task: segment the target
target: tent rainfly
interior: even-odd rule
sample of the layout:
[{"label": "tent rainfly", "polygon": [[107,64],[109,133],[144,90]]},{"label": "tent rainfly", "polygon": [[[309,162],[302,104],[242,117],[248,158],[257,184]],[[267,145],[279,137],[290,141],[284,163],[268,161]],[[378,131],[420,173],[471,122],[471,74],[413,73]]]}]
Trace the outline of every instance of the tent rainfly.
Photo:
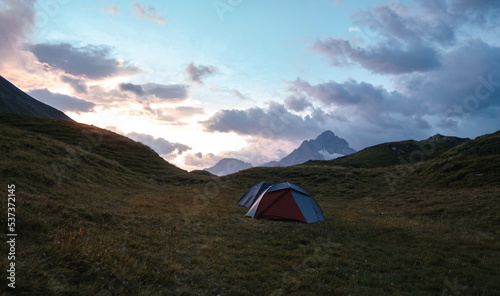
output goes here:
[{"label": "tent rainfly", "polygon": [[238,204],[245,207],[250,208],[257,199],[261,194],[264,191],[274,184],[267,182],[261,182],[254,185],[249,189],[246,192],[241,198],[238,202]]},{"label": "tent rainfly", "polygon": [[296,185],[289,183],[278,183],[268,188],[268,189],[261,193],[248,212],[245,216],[257,219],[294,220],[301,221],[307,223],[311,223],[319,221],[325,221],[326,219],[318,203],[312,198],[308,192]]}]

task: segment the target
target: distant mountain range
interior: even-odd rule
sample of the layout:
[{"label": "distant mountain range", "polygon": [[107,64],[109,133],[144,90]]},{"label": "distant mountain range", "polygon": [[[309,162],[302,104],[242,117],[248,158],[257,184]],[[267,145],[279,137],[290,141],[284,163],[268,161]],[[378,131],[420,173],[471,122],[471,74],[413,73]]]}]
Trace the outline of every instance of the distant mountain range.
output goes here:
[{"label": "distant mountain range", "polygon": [[54,108],[35,99],[28,95],[1,76],[0,77],[0,113],[6,113],[30,115],[48,118],[71,120],[72,119],[62,112]]},{"label": "distant mountain range", "polygon": [[[271,162],[261,165],[261,167],[285,167],[300,164],[312,160],[329,160],[356,152],[354,149],[350,148],[347,141],[335,135],[332,131],[329,130],[324,132],[315,139],[303,141],[301,145],[287,156],[280,160]],[[234,173],[252,167],[252,165],[237,159],[231,158],[224,158],[212,167],[204,170],[207,171],[218,176],[222,176]]]},{"label": "distant mountain range", "polygon": [[204,169],[206,171],[218,176],[224,176],[230,174],[235,173],[239,171],[247,169],[252,167],[252,165],[243,161],[237,159],[231,158],[224,158],[218,162],[212,167]]},{"label": "distant mountain range", "polygon": [[337,136],[332,131],[328,130],[321,134],[314,140],[306,140],[296,149],[287,156],[280,160],[271,162],[261,165],[264,167],[283,167],[301,164],[310,160],[329,160],[346,155],[348,155],[356,152],[354,149],[350,148],[347,141]]}]

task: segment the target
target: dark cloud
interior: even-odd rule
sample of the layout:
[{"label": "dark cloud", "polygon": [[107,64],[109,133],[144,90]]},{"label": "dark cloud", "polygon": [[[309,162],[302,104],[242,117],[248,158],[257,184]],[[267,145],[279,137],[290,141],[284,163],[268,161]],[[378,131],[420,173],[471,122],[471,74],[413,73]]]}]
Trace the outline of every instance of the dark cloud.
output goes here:
[{"label": "dark cloud", "polygon": [[257,107],[244,110],[221,110],[215,113],[212,117],[205,121],[201,122],[207,132],[233,132],[243,135],[252,135],[266,138],[287,139],[291,140],[302,139],[306,136],[310,137],[316,136],[323,130],[312,118],[308,116],[304,118],[289,112],[284,105],[273,102],[271,102],[267,110]]},{"label": "dark cloud", "polygon": [[163,138],[155,138],[150,135],[137,133],[133,132],[135,133],[130,133],[126,135],[128,137],[134,140],[142,143],[150,147],[158,153],[158,154],[169,157],[170,156],[180,155],[187,151],[193,149],[185,144],[177,143],[172,143]]},{"label": "dark cloud", "polygon": [[318,109],[313,109],[313,118],[319,122],[341,121],[340,113],[353,125],[365,124],[364,129],[371,128],[373,132],[385,132],[389,130],[406,130],[407,137],[418,130],[436,130],[440,132],[444,129],[464,128],[476,122],[488,122],[488,129],[494,121],[499,121],[500,97],[500,47],[492,46],[479,39],[470,39],[462,45],[442,54],[441,66],[425,73],[416,72],[393,76],[395,90],[390,91],[383,87],[350,79],[342,83],[333,81],[313,85],[301,78],[289,83],[288,91],[292,93],[285,101],[290,102],[307,98],[327,106],[335,106],[335,113],[326,113]]},{"label": "dark cloud", "polygon": [[143,88],[150,94],[154,95],[158,98],[164,100],[175,101],[187,99],[188,95],[189,86],[180,84],[163,85],[161,84],[149,83],[143,85]]},{"label": "dark cloud", "polygon": [[154,8],[152,7],[146,8],[138,3],[136,2],[134,6],[134,10],[137,17],[141,19],[148,19],[159,24],[164,25],[166,24],[166,20],[164,17],[160,16],[159,12]]},{"label": "dark cloud", "polygon": [[500,2],[495,0],[453,0],[449,1],[441,0],[417,0],[415,5],[405,6],[396,2],[390,2],[376,7],[368,11],[360,11],[353,14],[352,18],[355,24],[361,28],[365,38],[371,39],[377,35],[383,36],[390,40],[399,40],[411,46],[429,47],[429,43],[444,46],[456,45],[458,34],[473,27],[479,28],[494,29],[500,24]]},{"label": "dark cloud", "polygon": [[60,69],[71,75],[79,77],[83,76],[92,79],[100,79],[123,75],[130,75],[138,73],[139,69],[134,66],[125,64],[111,57],[111,48],[104,45],[97,46],[93,45],[88,45],[83,47],[77,48],[70,44],[66,43],[52,44],[46,43],[30,45],[30,51],[37,57],[40,62],[45,63],[54,68]]},{"label": "dark cloud", "polygon": [[[411,117],[419,118],[425,114],[425,106],[421,106],[419,101],[414,98],[405,96],[401,93],[395,91],[391,92],[382,87],[377,87],[371,84],[363,82],[358,82],[352,79],[342,83],[332,81],[313,85],[299,78],[289,84],[288,90],[293,93],[291,97],[300,98],[306,96],[324,104],[326,106],[334,106],[340,108],[336,113],[325,113],[315,109],[312,118],[320,122],[332,119],[338,122],[344,122],[351,119],[362,120],[375,126],[383,128],[397,128]],[[412,126],[416,122],[412,119]],[[420,121],[419,126],[424,127]]]},{"label": "dark cloud", "polygon": [[176,84],[166,85],[151,83],[139,85],[140,84],[126,83],[121,83],[118,87],[120,91],[125,92],[130,92],[134,94],[139,97],[143,97],[148,95],[153,96],[162,101],[175,102],[179,102],[187,99],[188,95],[188,91],[189,87],[185,85]]},{"label": "dark cloud", "polygon": [[63,75],[59,78],[64,82],[67,83],[73,88],[75,92],[82,94],[87,94],[88,92],[88,88],[84,79],[74,78],[67,75]]},{"label": "dark cloud", "polygon": [[119,89],[122,91],[127,91],[132,93],[140,97],[146,95],[147,93],[141,85],[137,85],[130,83],[122,83],[119,85]]},{"label": "dark cloud", "polygon": [[197,66],[192,62],[187,65],[185,70],[188,76],[189,81],[195,82],[198,83],[203,83],[201,79],[204,75],[205,76],[216,73],[219,70],[213,66],[207,66],[201,65]]},{"label": "dark cloud", "polygon": [[0,11],[0,36],[2,36],[2,40],[0,43],[0,66],[5,62],[11,58],[17,56],[27,38],[28,38],[34,29],[35,25],[35,16],[34,1],[30,0],[5,0],[1,2]]},{"label": "dark cloud", "polygon": [[289,91],[293,91],[296,95],[290,98],[300,99],[305,97],[300,94],[304,93],[322,102],[326,105],[334,105],[341,106],[365,104],[369,102],[383,102],[385,93],[383,89],[374,87],[373,85],[363,82],[359,83],[353,80],[350,80],[344,83],[338,83],[333,81],[319,84],[313,86],[306,81],[299,78],[292,82],[291,82],[288,88]]},{"label": "dark cloud", "polygon": [[353,22],[362,29],[364,36],[370,39],[379,34],[385,37],[389,40],[398,40],[410,46],[417,46],[422,47],[429,42],[444,45],[452,45],[456,40],[456,35],[455,31],[457,27],[453,18],[445,13],[436,14],[436,10],[439,5],[437,2],[431,5],[436,9],[432,11],[428,8],[418,6],[416,7],[407,7],[395,2],[391,2],[377,7],[369,11],[363,11],[352,14]]},{"label": "dark cloud", "polygon": [[416,74],[399,76],[395,81],[398,88],[412,97],[420,98],[422,105],[428,106],[428,113],[443,114],[447,116],[457,116],[462,117],[480,110],[485,110],[491,107],[500,105],[500,47],[492,46],[478,39],[468,41],[463,45],[443,55],[443,65],[440,69],[421,75]]},{"label": "dark cloud", "polygon": [[[343,82],[332,81],[310,85],[306,80],[298,79],[290,83],[288,89],[291,94],[285,101],[291,109],[300,110],[302,106],[293,107],[292,103],[307,100],[323,105],[327,111],[312,107],[312,118],[324,124],[345,119],[349,124],[344,130],[348,133],[355,132],[359,137],[379,141],[422,137],[431,131],[443,133],[447,130],[470,137],[472,132],[483,133],[498,129],[500,105],[500,47],[469,36],[482,35],[487,31],[492,32],[500,25],[500,1],[444,0],[417,0],[412,4],[404,5],[393,0],[367,11],[358,11],[350,16],[357,28],[349,31],[356,37],[349,40],[334,38],[324,38],[314,43],[312,49],[328,57],[333,66],[343,66],[358,65],[374,73],[390,76],[392,91],[385,87],[349,79]],[[366,144],[364,140],[351,139]]]},{"label": "dark cloud", "polygon": [[306,97],[305,96],[289,96],[285,99],[285,103],[288,108],[294,111],[300,112],[313,105],[306,99]]},{"label": "dark cloud", "polygon": [[427,47],[412,47],[405,50],[393,45],[379,45],[375,47],[365,49],[352,47],[349,41],[341,39],[326,38],[323,42],[319,40],[314,44],[313,49],[318,52],[324,54],[329,57],[333,65],[339,66],[347,65],[351,63],[358,63],[364,67],[376,73],[389,74],[397,74],[414,72],[418,71],[423,72],[434,69],[440,66],[439,58],[437,53],[434,49]]},{"label": "dark cloud", "polygon": [[62,94],[57,93],[53,93],[46,89],[36,89],[28,92],[31,96],[38,100],[55,108],[62,111],[77,112],[77,113],[84,112],[92,112],[95,106],[95,104],[91,102],[87,101],[74,97]]},{"label": "dark cloud", "polygon": [[[500,17],[500,2],[495,0],[451,0],[449,4],[449,11],[457,18],[465,19],[470,22],[482,25],[491,25],[498,24]],[[423,2],[429,2],[429,0]]]}]

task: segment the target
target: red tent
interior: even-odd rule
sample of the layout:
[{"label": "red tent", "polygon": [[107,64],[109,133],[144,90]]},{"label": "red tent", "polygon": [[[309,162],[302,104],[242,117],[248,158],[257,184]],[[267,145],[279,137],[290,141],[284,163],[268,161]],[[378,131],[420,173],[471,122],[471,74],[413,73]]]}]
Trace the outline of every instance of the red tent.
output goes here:
[{"label": "red tent", "polygon": [[315,200],[303,189],[293,184],[287,183],[280,183],[270,187],[260,195],[248,212],[246,216],[258,219],[296,220],[307,223],[311,223],[319,221],[326,221],[325,217],[321,209]]}]

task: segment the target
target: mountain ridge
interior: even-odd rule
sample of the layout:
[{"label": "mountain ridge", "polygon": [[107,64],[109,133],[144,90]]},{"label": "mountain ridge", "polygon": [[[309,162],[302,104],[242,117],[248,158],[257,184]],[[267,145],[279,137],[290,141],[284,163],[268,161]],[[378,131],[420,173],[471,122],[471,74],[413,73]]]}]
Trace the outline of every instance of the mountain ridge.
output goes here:
[{"label": "mountain ridge", "polygon": [[61,119],[68,120],[73,120],[61,111],[37,100],[27,94],[3,77],[0,75],[0,113],[20,114],[36,116],[47,118]]},{"label": "mountain ridge", "polygon": [[300,146],[279,161],[274,161],[261,165],[262,167],[289,166],[300,164],[312,160],[323,160],[335,158],[341,156],[347,155],[357,152],[351,148],[346,140],[335,135],[331,130],[327,130],[319,135],[316,139],[306,140],[302,142]]},{"label": "mountain ridge", "polygon": [[420,141],[410,140],[387,142],[367,147],[353,154],[326,161],[316,160],[308,161],[307,164],[333,166],[335,165],[349,167],[371,168],[380,167],[385,167],[402,164],[415,163],[434,158],[454,147],[470,140],[469,138],[462,138],[450,136],[444,136],[440,134],[436,134],[426,139]]}]

